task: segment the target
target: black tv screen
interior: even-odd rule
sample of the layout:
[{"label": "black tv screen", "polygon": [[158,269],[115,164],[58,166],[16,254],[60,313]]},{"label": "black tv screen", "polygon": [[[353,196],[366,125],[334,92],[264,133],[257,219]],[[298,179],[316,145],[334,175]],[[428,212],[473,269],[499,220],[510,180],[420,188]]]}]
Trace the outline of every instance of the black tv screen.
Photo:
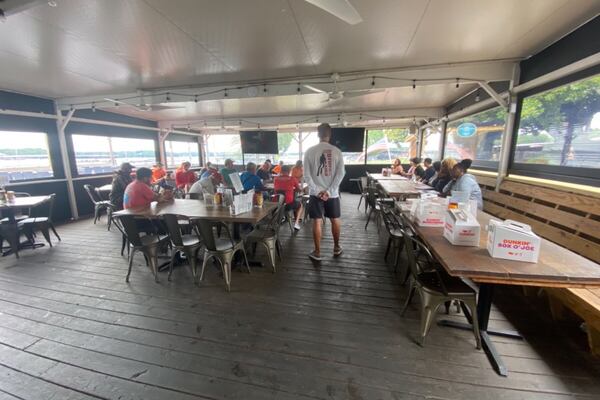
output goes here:
[{"label": "black tv screen", "polygon": [[332,137],[330,141],[331,144],[337,147],[343,152],[362,152],[364,148],[365,127],[350,127],[348,128],[332,128]]},{"label": "black tv screen", "polygon": [[240,131],[240,135],[241,145],[243,153],[252,154],[278,154],[278,142],[277,131]]}]

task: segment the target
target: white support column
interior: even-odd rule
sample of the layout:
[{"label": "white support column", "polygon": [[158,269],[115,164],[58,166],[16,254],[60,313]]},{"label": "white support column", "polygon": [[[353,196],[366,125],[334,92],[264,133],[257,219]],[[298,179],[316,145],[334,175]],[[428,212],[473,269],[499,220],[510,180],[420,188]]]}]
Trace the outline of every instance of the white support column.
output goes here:
[{"label": "white support column", "polygon": [[163,165],[165,167],[167,166],[166,159],[165,142],[170,132],[171,131],[162,131],[162,130],[158,132],[159,154],[160,161]]},{"label": "white support column", "polygon": [[502,136],[501,147],[499,158],[499,163],[495,191],[499,192],[501,183],[508,174],[508,170],[513,139],[515,132],[515,125],[517,102],[517,95],[512,90],[518,81],[519,79],[520,71],[519,64],[515,63],[512,78],[510,82],[508,106],[507,107],[507,114],[505,122],[505,129]]},{"label": "white support column", "polygon": [[420,126],[417,133],[417,143],[416,157],[422,158],[423,143],[425,127],[424,126]]},{"label": "white support column", "polygon": [[73,219],[78,219],[79,217],[74,188],[71,166],[67,148],[65,129],[73,116],[74,110],[69,111],[66,116],[63,116],[60,110],[56,107],[58,137],[59,139],[60,150],[67,186],[69,202]]}]

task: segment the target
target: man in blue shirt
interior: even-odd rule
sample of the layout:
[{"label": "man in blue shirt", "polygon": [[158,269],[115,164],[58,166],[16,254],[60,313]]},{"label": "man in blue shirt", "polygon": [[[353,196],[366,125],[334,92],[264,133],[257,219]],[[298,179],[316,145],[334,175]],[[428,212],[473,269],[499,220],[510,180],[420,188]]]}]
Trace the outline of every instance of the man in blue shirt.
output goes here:
[{"label": "man in blue shirt", "polygon": [[240,179],[242,183],[244,191],[248,191],[249,190],[254,189],[258,191],[262,191],[266,190],[260,177],[256,175],[256,168],[257,168],[255,163],[249,162],[246,167],[246,171],[241,174]]}]

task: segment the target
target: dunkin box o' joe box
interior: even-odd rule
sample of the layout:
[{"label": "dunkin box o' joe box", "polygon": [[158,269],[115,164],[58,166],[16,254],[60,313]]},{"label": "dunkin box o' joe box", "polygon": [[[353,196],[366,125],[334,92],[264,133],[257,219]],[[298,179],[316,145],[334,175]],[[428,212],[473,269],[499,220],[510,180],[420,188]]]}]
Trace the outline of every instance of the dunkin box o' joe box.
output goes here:
[{"label": "dunkin box o' joe box", "polygon": [[480,225],[476,218],[470,213],[464,210],[453,209],[447,210],[446,215],[443,235],[452,245],[467,246],[479,246],[480,238]]},{"label": "dunkin box o' joe box", "polygon": [[500,221],[490,220],[488,228],[488,234],[487,247],[488,251],[492,257],[520,261],[536,263],[539,255],[541,240],[539,236],[532,232],[530,226],[511,220]]}]

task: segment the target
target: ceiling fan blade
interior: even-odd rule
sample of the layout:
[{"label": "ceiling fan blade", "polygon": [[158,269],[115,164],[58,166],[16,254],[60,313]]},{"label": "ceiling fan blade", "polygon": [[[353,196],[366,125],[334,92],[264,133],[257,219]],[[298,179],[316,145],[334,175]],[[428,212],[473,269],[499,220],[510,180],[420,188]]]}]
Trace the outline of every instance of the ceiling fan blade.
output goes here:
[{"label": "ceiling fan blade", "polygon": [[327,93],[326,91],[318,88],[314,86],[304,84],[303,87],[312,91],[316,93]]},{"label": "ceiling fan blade", "polygon": [[376,90],[355,90],[345,91],[344,93],[344,97],[350,98],[351,97],[356,97],[368,95],[372,94],[377,93],[385,92],[385,89],[378,89]]},{"label": "ceiling fan blade", "polygon": [[304,0],[307,2],[329,13],[351,25],[357,24],[363,21],[361,16],[348,0]]}]

